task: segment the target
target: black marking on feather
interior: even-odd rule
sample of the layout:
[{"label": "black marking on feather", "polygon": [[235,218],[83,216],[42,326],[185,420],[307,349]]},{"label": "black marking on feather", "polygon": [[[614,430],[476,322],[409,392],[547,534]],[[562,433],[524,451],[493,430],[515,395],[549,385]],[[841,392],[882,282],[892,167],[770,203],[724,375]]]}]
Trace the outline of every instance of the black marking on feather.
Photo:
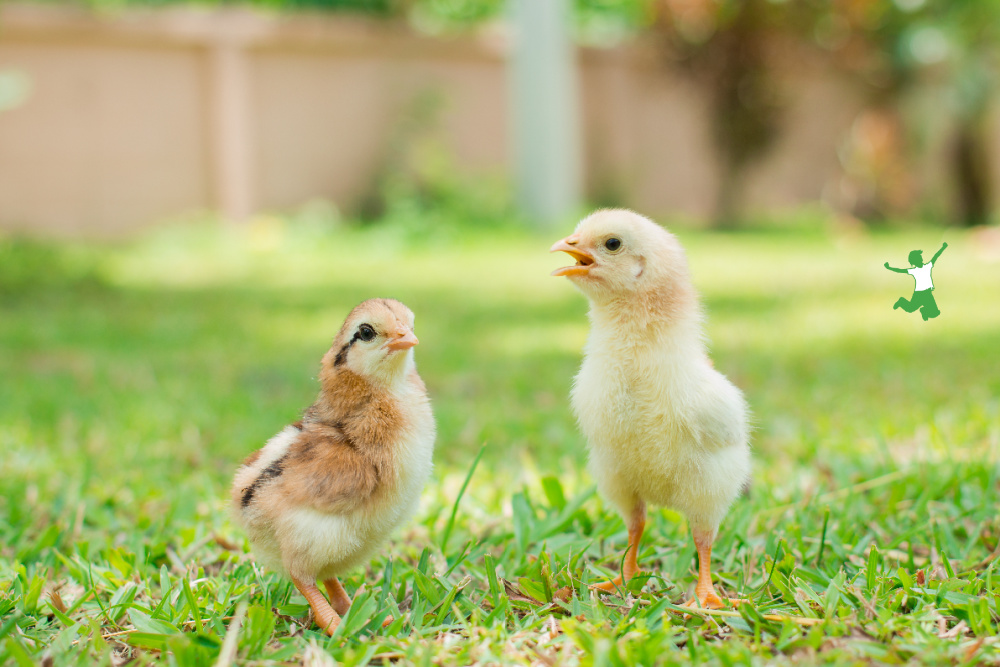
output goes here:
[{"label": "black marking on feather", "polygon": [[338,420],[331,425],[342,434],[342,440],[343,444],[356,451],[358,451],[358,446],[350,436],[346,433],[346,423],[342,420]]},{"label": "black marking on feather", "polygon": [[243,490],[243,494],[241,500],[241,507],[246,508],[252,500],[258,488],[268,481],[281,475],[283,471],[283,465],[287,454],[277,459],[261,471],[260,475],[247,487]]},{"label": "black marking on feather", "polygon": [[339,366],[346,362],[346,357],[349,350],[360,337],[360,330],[354,333],[354,335],[338,352],[334,361],[334,367]]},{"label": "black marking on feather", "polygon": [[335,367],[343,364],[346,360],[346,356],[349,349],[356,339],[355,337],[348,343],[343,346],[338,352],[335,358],[334,365]]},{"label": "black marking on feather", "polygon": [[312,461],[315,457],[315,442],[311,439],[307,439],[306,441],[301,443],[297,452],[296,453],[296,459],[302,461]]}]

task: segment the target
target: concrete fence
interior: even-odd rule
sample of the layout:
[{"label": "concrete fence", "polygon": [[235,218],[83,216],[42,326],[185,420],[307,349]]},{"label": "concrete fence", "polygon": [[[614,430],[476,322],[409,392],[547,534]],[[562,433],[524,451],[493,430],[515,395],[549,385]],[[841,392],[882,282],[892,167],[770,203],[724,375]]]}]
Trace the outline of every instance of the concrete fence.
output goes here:
[{"label": "concrete fence", "polygon": [[[402,25],[347,17],[269,16],[242,10],[169,9],[102,16],[65,8],[6,4],[0,8],[0,72],[22,72],[29,84],[23,104],[0,112],[0,227],[50,233],[119,235],[188,211],[216,210],[238,220],[256,211],[290,209],[314,198],[327,198],[348,212],[369,192],[415,99],[431,90],[445,101],[437,120],[441,140],[459,168],[470,174],[508,169],[510,162],[505,42],[498,32],[452,40],[419,36]],[[707,215],[718,184],[704,86],[665,67],[651,49],[634,46],[578,53],[585,154],[583,170],[590,194],[614,189],[627,204],[653,214]],[[837,151],[863,103],[853,84],[815,65],[797,64],[781,74],[793,93],[780,143],[750,176],[748,198],[754,207],[785,207],[818,199],[840,173]]]}]

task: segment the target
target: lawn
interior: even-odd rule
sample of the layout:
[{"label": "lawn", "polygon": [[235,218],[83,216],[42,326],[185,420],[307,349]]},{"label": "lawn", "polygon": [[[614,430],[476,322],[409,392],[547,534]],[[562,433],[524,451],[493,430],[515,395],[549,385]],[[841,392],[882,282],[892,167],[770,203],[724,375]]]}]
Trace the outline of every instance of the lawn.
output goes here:
[{"label": "lawn", "polygon": [[[586,586],[617,571],[626,540],[624,522],[595,494],[566,396],[587,334],[586,303],[567,281],[547,276],[562,260],[546,252],[561,230],[545,234],[515,231],[427,234],[391,227],[326,230],[264,218],[244,228],[172,227],[127,244],[40,243],[0,238],[0,664],[346,664],[431,664],[642,665],[704,662],[723,664],[1000,663],[1000,576],[994,559],[1000,552],[1000,262],[963,231],[927,228],[870,234],[791,230],[725,234],[680,230],[706,309],[715,365],[744,390],[755,414],[753,487],[724,521],[713,558],[719,588],[754,602],[726,615],[682,612],[676,605],[691,595],[696,562],[684,518],[667,509],[654,509],[639,558],[650,575],[619,596],[595,597]],[[367,568],[342,578],[356,602],[333,639],[309,626],[305,601],[289,583],[255,565],[226,508],[227,485],[239,461],[301,412],[315,398],[317,364],[350,307],[370,296],[398,297],[417,314],[417,363],[431,394],[438,423],[436,466],[417,515]],[[882,268],[883,261],[904,267],[907,251],[920,246],[928,257],[945,239],[951,244],[934,269],[941,317],[928,323],[890,307],[913,283]]]}]

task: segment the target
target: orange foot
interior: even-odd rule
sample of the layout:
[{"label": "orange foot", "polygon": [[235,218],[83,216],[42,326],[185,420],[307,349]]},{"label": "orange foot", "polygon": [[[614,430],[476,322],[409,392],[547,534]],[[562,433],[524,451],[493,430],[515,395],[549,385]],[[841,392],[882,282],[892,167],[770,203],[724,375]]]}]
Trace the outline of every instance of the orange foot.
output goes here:
[{"label": "orange foot", "polygon": [[315,623],[327,633],[332,636],[341,621],[341,617],[330,605],[320,592],[314,583],[297,579],[293,577],[292,582],[309,603]]},{"label": "orange foot", "polygon": [[618,576],[613,580],[597,584],[593,584],[588,588],[601,592],[615,592],[622,586],[622,577]]},{"label": "orange foot", "polygon": [[695,608],[699,607],[707,609],[723,609],[729,607],[735,607],[741,604],[750,602],[746,599],[736,598],[721,598],[713,591],[706,594],[699,594],[696,598],[692,598],[685,602],[682,606]]},{"label": "orange foot", "polygon": [[[597,584],[592,584],[589,588],[595,591],[613,593],[618,591],[624,586],[622,576],[620,575],[612,580]],[[636,576],[642,574],[642,570],[637,570],[629,575],[628,580],[630,580]]]}]

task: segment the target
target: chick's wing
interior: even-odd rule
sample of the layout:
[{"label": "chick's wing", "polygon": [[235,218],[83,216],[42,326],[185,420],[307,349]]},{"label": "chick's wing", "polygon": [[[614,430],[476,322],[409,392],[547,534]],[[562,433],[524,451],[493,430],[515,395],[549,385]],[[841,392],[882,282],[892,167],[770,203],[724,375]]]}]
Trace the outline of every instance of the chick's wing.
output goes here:
[{"label": "chick's wing", "polygon": [[281,483],[281,492],[292,505],[309,507],[327,513],[349,513],[370,499],[378,487],[380,476],[378,465],[369,458],[361,455],[356,446],[338,429],[306,430],[289,450]]}]

